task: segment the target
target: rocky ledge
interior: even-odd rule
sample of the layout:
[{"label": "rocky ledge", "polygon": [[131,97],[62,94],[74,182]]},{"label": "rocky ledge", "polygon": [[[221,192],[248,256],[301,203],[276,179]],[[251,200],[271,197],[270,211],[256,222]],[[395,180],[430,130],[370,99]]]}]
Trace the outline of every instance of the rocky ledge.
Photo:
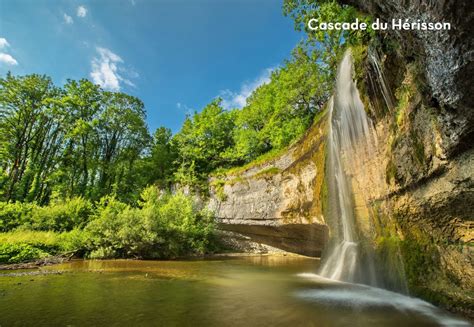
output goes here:
[{"label": "rocky ledge", "polygon": [[245,235],[255,242],[269,245],[290,252],[311,256],[320,256],[328,238],[328,230],[322,214],[322,199],[324,191],[324,161],[325,131],[327,123],[326,115],[321,113],[313,125],[300,141],[290,147],[285,153],[259,165],[255,165],[237,173],[220,176],[216,176],[211,179],[211,198],[209,204],[210,209],[215,212],[219,222],[219,229]]}]

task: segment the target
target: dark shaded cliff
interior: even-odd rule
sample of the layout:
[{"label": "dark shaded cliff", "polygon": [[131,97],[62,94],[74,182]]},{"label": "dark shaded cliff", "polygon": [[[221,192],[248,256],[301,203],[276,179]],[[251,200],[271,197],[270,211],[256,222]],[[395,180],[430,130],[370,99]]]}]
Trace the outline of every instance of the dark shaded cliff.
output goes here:
[{"label": "dark shaded cliff", "polygon": [[365,198],[364,204],[368,211],[368,217],[357,217],[360,232],[377,252],[378,266],[389,286],[394,282],[394,265],[404,265],[395,275],[403,274],[411,293],[447,308],[473,317],[474,313],[474,148],[474,91],[472,80],[474,70],[473,3],[469,1],[352,1],[343,1],[386,21],[396,18],[415,20],[451,22],[453,28],[448,31],[390,31],[380,34],[370,47],[360,51],[357,68],[362,74],[358,81],[366,108],[376,125],[379,142],[378,158],[374,160],[384,172],[386,185],[366,185],[367,188],[379,187],[378,195]]},{"label": "dark shaded cliff", "polygon": [[[442,130],[443,144],[443,149],[447,157],[453,156],[471,146],[474,134],[474,85],[471,80],[474,73],[474,2],[466,0],[441,0],[437,1],[421,0],[408,1],[402,0],[389,0],[385,1],[373,0],[340,0],[340,2],[352,5],[369,14],[384,21],[389,22],[393,19],[408,19],[413,22],[419,19],[426,22],[449,22],[452,26],[451,30],[435,31],[409,30],[395,31],[388,31],[383,34],[379,34],[379,38],[384,38],[399,46],[399,54],[406,63],[417,62],[422,68],[420,72],[429,89],[424,94],[429,103],[438,111],[437,116]],[[396,79],[402,76],[396,75],[389,82],[394,90],[400,81]]]}]

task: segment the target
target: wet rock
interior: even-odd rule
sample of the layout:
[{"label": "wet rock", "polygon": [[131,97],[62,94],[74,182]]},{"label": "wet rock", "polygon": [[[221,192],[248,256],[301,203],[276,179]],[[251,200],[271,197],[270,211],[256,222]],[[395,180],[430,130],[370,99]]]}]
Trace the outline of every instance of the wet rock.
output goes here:
[{"label": "wet rock", "polygon": [[389,37],[398,41],[404,59],[417,61],[424,71],[427,84],[430,88],[429,95],[438,108],[437,119],[443,131],[444,146],[447,156],[453,156],[471,146],[474,133],[474,86],[471,79],[474,74],[474,2],[458,0],[443,0],[439,1],[419,0],[410,1],[398,0],[379,1],[375,0],[340,0],[340,2],[350,4],[384,21],[389,22],[393,19],[403,18],[411,21],[440,22],[450,22],[452,30],[431,31],[413,30],[389,31]]}]

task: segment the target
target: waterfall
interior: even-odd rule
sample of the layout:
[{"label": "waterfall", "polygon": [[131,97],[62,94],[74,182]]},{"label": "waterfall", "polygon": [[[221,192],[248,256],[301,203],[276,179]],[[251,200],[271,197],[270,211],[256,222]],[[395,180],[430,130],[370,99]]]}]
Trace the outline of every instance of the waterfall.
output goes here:
[{"label": "waterfall", "polygon": [[[373,68],[375,75],[375,80],[371,80],[372,85],[374,89],[378,89],[382,96],[387,107],[390,112],[395,107],[393,98],[394,99],[393,95],[388,86],[387,80],[382,67],[380,57],[376,49],[372,48],[369,48],[368,55],[369,62]],[[369,74],[370,79],[372,75]]]},{"label": "waterfall", "polygon": [[378,284],[372,258],[366,251],[361,251],[361,243],[356,231],[355,220],[355,204],[351,176],[353,171],[364,169],[364,159],[369,158],[374,150],[376,140],[371,122],[367,116],[356,86],[353,80],[353,67],[351,54],[349,50],[345,53],[337,73],[335,94],[328,103],[330,124],[329,125],[327,178],[329,195],[329,202],[328,217],[333,226],[332,231],[333,243],[330,247],[325,261],[320,271],[320,275],[328,278],[350,282],[363,283],[376,286]]}]

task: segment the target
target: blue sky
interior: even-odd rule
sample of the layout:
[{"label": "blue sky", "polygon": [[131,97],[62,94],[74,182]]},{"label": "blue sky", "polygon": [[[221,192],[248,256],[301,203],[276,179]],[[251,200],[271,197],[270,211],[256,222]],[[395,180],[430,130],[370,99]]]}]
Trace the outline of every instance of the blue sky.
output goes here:
[{"label": "blue sky", "polygon": [[148,116],[147,120],[151,131],[163,125],[171,128],[174,132],[178,131],[187,113],[200,110],[215,97],[222,96],[227,107],[238,107],[244,105],[246,97],[254,88],[268,79],[268,73],[289,56],[291,50],[303,36],[294,31],[291,19],[282,15],[280,0],[103,0],[99,1],[53,0],[0,0],[0,76],[9,71],[20,75],[34,73],[46,74],[52,77],[56,84],[61,85],[69,78],[75,79],[88,78],[110,90],[121,91],[138,97],[144,101]]}]

